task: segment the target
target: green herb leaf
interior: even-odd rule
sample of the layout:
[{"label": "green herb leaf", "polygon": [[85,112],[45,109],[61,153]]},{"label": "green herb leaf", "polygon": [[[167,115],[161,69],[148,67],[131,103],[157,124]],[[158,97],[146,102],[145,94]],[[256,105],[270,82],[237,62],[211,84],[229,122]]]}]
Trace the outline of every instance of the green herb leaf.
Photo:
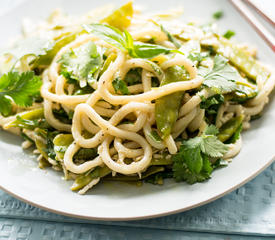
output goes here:
[{"label": "green herb leaf", "polygon": [[214,91],[219,94],[228,93],[236,90],[237,86],[236,81],[238,81],[241,77],[237,70],[233,67],[228,64],[228,60],[220,55],[216,55],[214,59],[214,66],[212,70],[205,75],[204,76],[205,82],[204,80],[203,85],[208,87],[212,89]]},{"label": "green herb leaf", "polygon": [[209,116],[212,115],[216,115],[220,106],[224,103],[224,99],[223,95],[219,94],[217,94],[215,95],[210,97],[206,99],[207,98],[202,97],[202,102],[201,100],[200,107],[201,109],[205,109],[206,114],[208,118],[209,119],[210,119]]},{"label": "green herb leaf", "polygon": [[144,58],[152,58],[160,54],[167,54],[173,52],[182,54],[180,51],[171,49],[158,45],[151,44],[147,43],[138,42],[134,42],[132,36],[125,30],[123,34],[120,30],[110,26],[101,24],[91,24],[89,25],[83,25],[84,29],[88,32],[92,33],[98,37],[102,39],[108,43],[118,48],[123,51],[127,51],[131,57]]},{"label": "green herb leaf", "polygon": [[0,113],[5,116],[9,115],[12,109],[11,100],[17,105],[21,107],[26,107],[32,105],[34,97],[38,95],[40,91],[40,88],[42,84],[40,77],[34,75],[34,72],[25,72],[21,74],[17,72],[9,72],[9,73],[2,75],[0,79]]},{"label": "green herb leaf", "polygon": [[216,135],[220,132],[219,131],[214,125],[208,125],[205,130],[204,133],[204,135]]},{"label": "green herb leaf", "polygon": [[215,12],[212,16],[213,18],[217,20],[222,18],[224,15],[223,11],[219,11]]},{"label": "green herb leaf", "polygon": [[235,32],[231,30],[229,30],[222,36],[224,37],[228,39],[229,39],[235,35]]},{"label": "green herb leaf", "polygon": [[114,46],[119,48],[121,50],[126,51],[126,39],[122,32],[116,28],[107,25],[101,24],[84,24],[83,27],[87,32],[92,33],[96,36],[100,38],[110,44]]},{"label": "green herb leaf", "polygon": [[129,91],[127,86],[125,82],[119,78],[115,78],[112,82],[113,87],[116,93],[120,92],[121,94],[125,95],[129,94]]},{"label": "green herb leaf", "polygon": [[172,159],[174,163],[173,166],[174,178],[178,181],[185,181],[192,184],[193,183],[203,181],[209,178],[212,172],[213,167],[208,157],[213,158],[222,157],[226,153],[228,149],[226,145],[219,141],[216,135],[218,134],[218,129],[212,125],[207,127],[203,134],[199,137],[196,137],[183,142],[181,146],[180,150],[177,154],[173,155]]},{"label": "green herb leaf", "polygon": [[206,154],[208,156],[216,158],[217,157],[221,157],[226,153],[228,149],[226,145],[221,142],[216,136],[212,135],[207,135],[209,136],[203,136],[203,140],[200,147],[202,152]]},{"label": "green herb leaf", "polygon": [[76,80],[80,82],[80,87],[85,87],[87,82],[93,80],[93,76],[96,71],[98,71],[101,65],[101,57],[97,50],[96,46],[93,42],[89,42],[85,44],[62,55],[61,59],[58,61],[62,64],[61,67],[61,72],[66,78],[70,78]]},{"label": "green herb leaf", "polygon": [[191,149],[186,150],[183,146],[182,146],[177,154],[172,157],[174,163],[173,166],[173,177],[174,177],[176,181],[185,181],[190,184],[193,184],[197,182],[201,182],[204,181],[209,178],[213,170],[211,163],[207,157],[208,156],[206,156],[200,152],[199,148]]},{"label": "green herb leaf", "polygon": [[143,58],[149,58],[147,59],[153,58],[161,54],[167,54],[171,52],[172,50],[162,46],[158,45],[151,44],[138,42],[135,42],[134,45],[134,52],[136,57]]}]

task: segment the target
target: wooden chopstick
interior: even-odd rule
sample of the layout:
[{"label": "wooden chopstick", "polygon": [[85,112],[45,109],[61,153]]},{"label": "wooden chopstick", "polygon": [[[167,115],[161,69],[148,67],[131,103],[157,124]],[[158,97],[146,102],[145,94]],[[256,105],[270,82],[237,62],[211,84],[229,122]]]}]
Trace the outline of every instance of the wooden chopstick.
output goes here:
[{"label": "wooden chopstick", "polygon": [[274,26],[275,26],[275,21],[266,14],[259,8],[250,0],[245,0],[246,4],[247,3],[252,7],[253,7],[254,10],[265,18],[268,22]]},{"label": "wooden chopstick", "polygon": [[252,13],[246,5],[240,0],[230,0],[231,2],[234,6],[241,14],[241,15],[245,17],[246,19],[258,33],[268,44],[272,49],[275,53],[275,38],[266,28]]}]

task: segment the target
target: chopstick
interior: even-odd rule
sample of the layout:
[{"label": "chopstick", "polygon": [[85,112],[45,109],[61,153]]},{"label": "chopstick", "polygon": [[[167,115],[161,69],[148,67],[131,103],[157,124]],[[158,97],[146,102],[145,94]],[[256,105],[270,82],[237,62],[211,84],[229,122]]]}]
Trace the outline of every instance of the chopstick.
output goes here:
[{"label": "chopstick", "polygon": [[260,21],[256,18],[245,4],[240,0],[230,0],[231,2],[234,6],[246,19],[251,25],[258,33],[268,44],[275,53],[275,38]]},{"label": "chopstick", "polygon": [[247,4],[248,3],[251,7],[253,7],[254,10],[265,18],[268,22],[274,26],[275,26],[275,21],[266,14],[259,8],[250,0],[245,0]]}]

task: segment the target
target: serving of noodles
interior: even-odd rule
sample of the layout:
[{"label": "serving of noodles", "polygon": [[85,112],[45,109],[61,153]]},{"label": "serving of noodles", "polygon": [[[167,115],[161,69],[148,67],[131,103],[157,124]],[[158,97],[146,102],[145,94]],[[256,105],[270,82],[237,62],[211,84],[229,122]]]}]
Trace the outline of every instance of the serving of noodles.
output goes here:
[{"label": "serving of noodles", "polygon": [[[8,87],[6,100],[0,100],[0,125],[4,129],[24,137],[23,148],[35,147],[34,153],[38,155],[39,168],[51,167],[64,173],[65,180],[75,180],[71,189],[82,194],[101,181],[149,182],[155,184],[163,184],[164,178],[173,178],[177,181],[185,181],[191,184],[209,179],[213,170],[227,164],[242,149],[241,131],[248,129],[252,120],[260,116],[275,83],[273,70],[256,60],[256,49],[243,44],[238,44],[219,33],[214,20],[207,24],[184,23],[178,16],[180,12],[174,11],[152,14],[144,14],[133,8],[131,2],[109,13],[109,8],[97,9],[82,17],[68,16],[57,10],[45,21],[35,25],[29,21],[24,22],[23,36],[1,56],[1,73],[0,88],[4,89],[3,82],[15,79],[34,81],[39,85],[40,94],[29,91],[25,95],[32,99],[31,103],[20,103],[15,94],[8,94]],[[4,109],[5,101],[10,101],[11,106],[9,110]]]}]

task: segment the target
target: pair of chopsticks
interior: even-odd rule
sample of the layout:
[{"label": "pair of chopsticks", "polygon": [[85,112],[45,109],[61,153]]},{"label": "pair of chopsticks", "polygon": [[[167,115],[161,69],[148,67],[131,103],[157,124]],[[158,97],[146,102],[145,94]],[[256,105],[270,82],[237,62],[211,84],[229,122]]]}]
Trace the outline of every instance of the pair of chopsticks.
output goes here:
[{"label": "pair of chopsticks", "polygon": [[[275,38],[270,32],[254,15],[242,0],[230,0],[231,2],[234,6],[246,19],[258,33],[268,44],[272,49],[275,53]],[[272,25],[275,27],[275,22],[255,5],[252,1],[248,0],[244,1],[249,4],[252,7],[266,20]]]}]

